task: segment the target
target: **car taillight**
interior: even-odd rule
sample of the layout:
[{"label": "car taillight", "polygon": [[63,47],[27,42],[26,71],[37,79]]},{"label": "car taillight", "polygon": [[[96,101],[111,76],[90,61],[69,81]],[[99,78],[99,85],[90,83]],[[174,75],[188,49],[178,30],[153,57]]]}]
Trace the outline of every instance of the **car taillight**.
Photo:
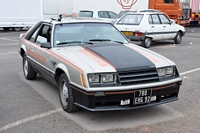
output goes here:
[{"label": "car taillight", "polygon": [[136,36],[142,36],[142,32],[134,32],[133,35]]}]

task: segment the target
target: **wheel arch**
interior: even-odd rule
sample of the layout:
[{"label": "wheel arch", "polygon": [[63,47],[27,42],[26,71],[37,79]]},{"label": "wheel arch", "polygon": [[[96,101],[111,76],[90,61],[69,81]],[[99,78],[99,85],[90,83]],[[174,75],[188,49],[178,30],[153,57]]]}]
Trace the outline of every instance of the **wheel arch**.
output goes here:
[{"label": "wheel arch", "polygon": [[180,32],[183,37],[183,32],[184,31],[180,30],[176,33]]},{"label": "wheel arch", "polygon": [[64,64],[58,64],[55,70],[55,74],[54,78],[58,86],[59,84],[59,79],[62,73],[65,73],[69,81],[70,81],[70,78],[68,70]]},{"label": "wheel arch", "polygon": [[151,38],[149,39],[153,40],[153,37],[151,36],[145,35],[144,39],[147,38]]},{"label": "wheel arch", "polygon": [[26,54],[26,50],[25,45],[22,45],[20,48],[20,54],[22,58],[25,52]]}]

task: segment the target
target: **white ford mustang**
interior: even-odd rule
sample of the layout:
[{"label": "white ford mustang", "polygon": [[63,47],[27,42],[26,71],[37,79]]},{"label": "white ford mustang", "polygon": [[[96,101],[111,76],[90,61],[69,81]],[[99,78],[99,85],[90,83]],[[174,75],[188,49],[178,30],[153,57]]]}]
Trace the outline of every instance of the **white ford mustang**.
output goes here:
[{"label": "white ford mustang", "polygon": [[110,23],[97,20],[81,20],[77,18],[75,19],[63,19],[44,21],[40,21],[25,34],[20,36],[20,43],[19,52],[23,59],[23,70],[25,78],[29,80],[32,80],[36,78],[38,73],[40,75],[59,88],[60,101],[63,108],[66,112],[71,112],[78,111],[80,107],[92,111],[121,110],[125,110],[151,106],[157,105],[173,101],[178,100],[179,88],[182,82],[175,64],[168,59],[154,52],[130,43],[123,34],[119,31]]}]

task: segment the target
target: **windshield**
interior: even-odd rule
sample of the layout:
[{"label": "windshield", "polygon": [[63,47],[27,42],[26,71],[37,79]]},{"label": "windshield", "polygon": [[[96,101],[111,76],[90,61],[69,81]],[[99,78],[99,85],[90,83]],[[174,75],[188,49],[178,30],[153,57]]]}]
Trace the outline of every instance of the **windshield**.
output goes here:
[{"label": "windshield", "polygon": [[59,46],[66,46],[86,44],[100,43],[108,41],[109,42],[113,42],[122,44],[124,43],[128,43],[127,39],[123,36],[122,35],[112,24],[108,23],[92,23],[86,22],[88,23],[83,22],[85,23],[76,23],[62,24],[58,24],[55,26],[54,39],[54,46],[58,47]]}]

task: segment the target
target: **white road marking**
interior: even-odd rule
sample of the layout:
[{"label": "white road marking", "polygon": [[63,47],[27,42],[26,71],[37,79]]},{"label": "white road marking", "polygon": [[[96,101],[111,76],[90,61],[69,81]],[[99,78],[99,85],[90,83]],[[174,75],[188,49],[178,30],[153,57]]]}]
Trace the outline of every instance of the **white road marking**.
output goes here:
[{"label": "white road marking", "polygon": [[3,131],[5,131],[6,130],[17,126],[30,121],[44,117],[49,115],[54,114],[61,111],[62,109],[63,108],[59,108],[51,111],[46,112],[36,115],[26,118],[20,120],[6,125],[4,127],[0,128],[0,132]]},{"label": "white road marking", "polygon": [[180,73],[181,76],[187,74],[198,71],[200,70],[200,68],[195,68],[197,69],[194,69]]},{"label": "white road marking", "polygon": [[[0,132],[3,131],[4,131],[17,126],[27,122],[41,118],[49,115],[57,113],[63,110],[61,109],[63,108],[60,108],[46,112],[36,115],[28,117],[12,123],[6,125],[0,128]],[[200,70],[200,68],[198,68],[196,69],[191,70],[184,72],[180,73],[180,75],[183,75],[198,71]]]},{"label": "white road marking", "polygon": [[13,41],[19,41],[19,39],[15,40],[7,38],[0,38],[0,39],[4,40]]},{"label": "white road marking", "polygon": [[4,55],[13,54],[19,53],[17,52],[8,52],[6,53],[0,53],[0,55]]},{"label": "white road marking", "polygon": [[6,39],[11,38],[15,38],[19,39],[19,36],[14,36],[16,37],[4,37],[0,38],[1,39]]},{"label": "white road marking", "polygon": [[0,44],[0,46],[4,46],[13,45],[20,44],[18,43],[3,43],[5,44]]}]

